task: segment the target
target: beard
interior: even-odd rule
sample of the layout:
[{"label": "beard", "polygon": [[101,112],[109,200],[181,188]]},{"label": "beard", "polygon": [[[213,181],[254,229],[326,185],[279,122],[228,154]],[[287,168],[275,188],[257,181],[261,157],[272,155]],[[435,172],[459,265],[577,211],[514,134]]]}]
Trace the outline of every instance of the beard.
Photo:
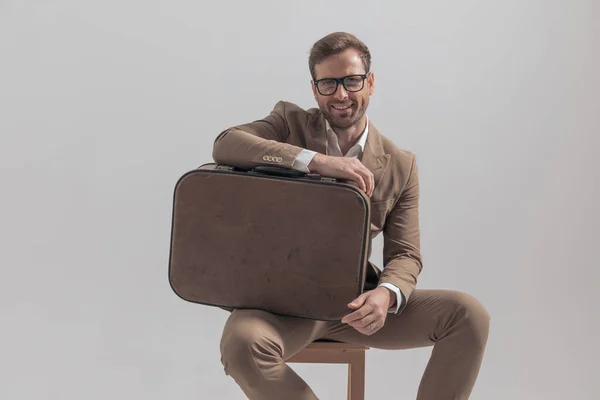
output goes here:
[{"label": "beard", "polygon": [[347,129],[359,123],[364,115],[366,110],[365,104],[358,110],[356,103],[353,103],[350,111],[346,113],[339,115],[336,111],[332,111],[330,105],[321,105],[320,108],[326,119],[328,121],[332,128]]}]

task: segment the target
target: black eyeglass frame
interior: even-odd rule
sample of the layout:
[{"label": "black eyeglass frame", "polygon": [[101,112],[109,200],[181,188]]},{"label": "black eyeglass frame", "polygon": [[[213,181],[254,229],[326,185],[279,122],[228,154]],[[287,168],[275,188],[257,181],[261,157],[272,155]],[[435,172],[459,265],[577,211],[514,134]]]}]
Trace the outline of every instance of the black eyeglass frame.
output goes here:
[{"label": "black eyeglass frame", "polygon": [[[330,96],[336,93],[341,83],[342,85],[347,92],[355,93],[360,91],[364,89],[364,85],[365,81],[370,73],[370,72],[363,74],[354,74],[345,76],[341,78],[324,78],[317,80],[313,79],[313,83],[314,83],[316,87],[318,92],[323,96]],[[336,83],[335,89],[329,94],[323,94],[319,88],[318,83],[323,81],[335,81]],[[354,90],[349,90],[344,82],[348,78],[353,78],[358,77],[362,78],[362,84],[360,89]]]}]

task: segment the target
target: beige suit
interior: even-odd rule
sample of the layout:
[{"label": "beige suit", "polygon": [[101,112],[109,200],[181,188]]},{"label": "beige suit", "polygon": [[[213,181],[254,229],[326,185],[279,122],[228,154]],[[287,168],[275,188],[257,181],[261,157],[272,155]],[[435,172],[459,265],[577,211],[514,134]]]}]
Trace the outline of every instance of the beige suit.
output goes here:
[{"label": "beige suit", "polygon": [[[386,282],[400,288],[402,304],[397,314],[389,314],[384,327],[371,336],[364,336],[346,324],[278,316],[260,311],[237,310],[232,313],[224,329],[221,345],[222,359],[226,372],[234,378],[250,399],[316,399],[314,393],[284,362],[313,340],[328,339],[365,344],[376,348],[399,349],[435,345],[431,359],[423,378],[417,398],[435,400],[468,398],[478,374],[488,335],[489,317],[482,305],[470,295],[453,291],[415,289],[422,266],[419,225],[419,183],[416,162],[413,154],[398,147],[384,136],[369,121],[369,132],[361,161],[373,174],[375,185],[371,201],[371,239],[383,232],[383,270],[372,267],[369,275],[375,284]],[[326,154],[325,119],[319,109],[304,110],[290,102],[278,102],[270,114],[263,119],[225,130],[215,140],[213,154],[216,163],[248,168],[260,165],[274,165],[291,168],[302,150],[307,149]]]}]

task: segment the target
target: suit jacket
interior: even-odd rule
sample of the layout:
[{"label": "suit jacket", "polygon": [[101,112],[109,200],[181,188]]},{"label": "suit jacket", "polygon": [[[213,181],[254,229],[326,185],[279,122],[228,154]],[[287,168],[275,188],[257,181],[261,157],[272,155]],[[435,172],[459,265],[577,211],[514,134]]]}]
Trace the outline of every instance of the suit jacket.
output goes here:
[{"label": "suit jacket", "polygon": [[[418,212],[419,192],[418,173],[414,154],[399,148],[377,130],[369,120],[369,132],[361,161],[373,174],[375,186],[371,200],[371,240],[383,232],[383,258],[384,264],[382,272],[369,262],[368,278],[378,283],[388,282],[399,288],[404,300],[399,312],[404,308],[417,283],[417,278],[422,269],[422,257],[420,253],[420,233]],[[304,148],[326,154],[325,118],[318,108],[305,110],[292,103],[279,101],[269,115],[260,120],[232,127],[220,133],[214,141],[213,156],[215,163],[229,165],[247,169],[262,165],[276,165],[282,167],[292,168],[296,157]]]}]

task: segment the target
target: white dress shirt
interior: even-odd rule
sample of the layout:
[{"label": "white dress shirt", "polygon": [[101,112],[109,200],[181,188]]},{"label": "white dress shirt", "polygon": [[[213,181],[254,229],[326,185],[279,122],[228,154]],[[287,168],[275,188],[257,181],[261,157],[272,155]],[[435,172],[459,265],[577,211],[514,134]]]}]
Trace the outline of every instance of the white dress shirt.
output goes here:
[{"label": "white dress shirt", "polygon": [[[337,136],[332,129],[328,121],[326,119],[326,147],[327,155],[332,156],[355,158],[359,158],[363,153],[368,134],[368,120],[364,131],[356,144],[344,155],[341,150]],[[310,172],[308,166],[312,160],[316,152],[304,148],[294,161],[293,168],[305,172]],[[398,287],[389,283],[382,283],[378,285],[388,288],[396,294],[396,306],[389,309],[388,312],[397,313],[402,303],[402,296]]]}]

